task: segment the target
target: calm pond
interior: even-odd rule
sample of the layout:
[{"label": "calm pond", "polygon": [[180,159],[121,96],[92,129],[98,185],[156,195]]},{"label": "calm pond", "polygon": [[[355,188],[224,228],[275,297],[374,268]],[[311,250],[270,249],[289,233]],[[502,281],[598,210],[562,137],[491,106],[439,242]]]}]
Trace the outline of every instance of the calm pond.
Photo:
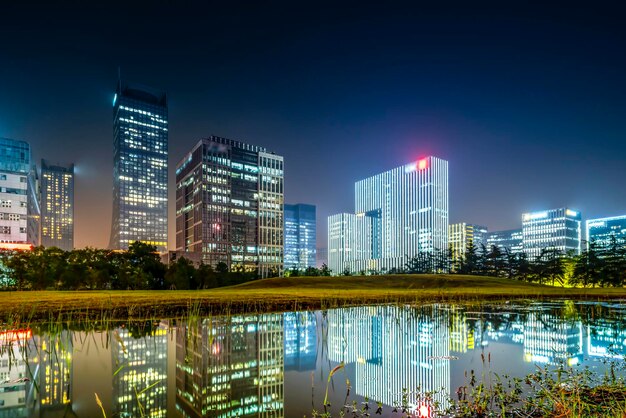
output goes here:
[{"label": "calm pond", "polygon": [[[93,324],[48,324],[4,330],[0,334],[0,417],[150,417],[310,417],[313,410],[322,411],[326,389],[334,417],[344,404],[350,387],[348,403],[370,401],[373,416],[380,401],[383,405],[382,416],[395,417],[393,406],[402,402],[403,391],[417,408],[413,395],[417,390],[437,392],[433,398],[445,405],[467,381],[470,369],[479,375],[488,371],[522,377],[540,367],[560,363],[579,368],[587,366],[594,371],[604,374],[609,360],[622,358],[626,352],[626,306],[618,303],[578,303],[562,302],[464,306],[460,305],[376,306],[336,309],[326,311],[210,317],[152,322]],[[328,385],[328,376],[335,367],[335,371]]]}]

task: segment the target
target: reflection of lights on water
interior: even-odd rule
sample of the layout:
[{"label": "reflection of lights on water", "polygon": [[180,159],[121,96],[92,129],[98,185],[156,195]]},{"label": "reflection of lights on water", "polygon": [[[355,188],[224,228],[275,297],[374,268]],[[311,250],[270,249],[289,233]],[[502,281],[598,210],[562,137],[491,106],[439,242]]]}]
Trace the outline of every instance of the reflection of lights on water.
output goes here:
[{"label": "reflection of lights on water", "polygon": [[211,352],[213,355],[217,355],[220,354],[221,350],[219,344],[215,343],[211,346]]},{"label": "reflection of lights on water", "polygon": [[422,418],[430,418],[431,416],[431,411],[429,405],[422,403],[419,407],[417,412],[419,413],[418,417]]}]

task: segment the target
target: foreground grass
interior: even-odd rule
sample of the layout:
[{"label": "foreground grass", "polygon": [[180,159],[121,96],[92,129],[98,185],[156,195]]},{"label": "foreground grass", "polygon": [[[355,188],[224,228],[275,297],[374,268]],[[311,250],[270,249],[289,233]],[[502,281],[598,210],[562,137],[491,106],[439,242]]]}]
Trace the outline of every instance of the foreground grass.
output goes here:
[{"label": "foreground grass", "polygon": [[444,302],[494,300],[564,298],[596,300],[626,298],[626,289],[589,289],[552,287],[504,279],[479,276],[447,275],[392,275],[394,276],[277,278],[254,281],[240,285],[215,289],[195,291],[29,291],[0,293],[0,319],[6,320],[13,316],[22,319],[52,319],[60,315],[75,314],[116,318],[161,316],[190,312],[220,314],[244,312],[265,312],[304,309],[317,309],[378,303]]}]

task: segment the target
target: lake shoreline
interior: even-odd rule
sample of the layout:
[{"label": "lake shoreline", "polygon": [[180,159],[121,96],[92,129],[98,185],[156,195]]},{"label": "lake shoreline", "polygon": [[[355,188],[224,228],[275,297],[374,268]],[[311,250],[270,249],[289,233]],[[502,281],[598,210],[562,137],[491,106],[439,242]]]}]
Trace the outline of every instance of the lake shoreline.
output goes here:
[{"label": "lake shoreline", "polygon": [[532,284],[508,279],[479,276],[445,275],[390,275],[385,276],[313,277],[279,278],[259,280],[235,286],[203,290],[49,291],[9,291],[0,293],[0,317],[5,323],[39,320],[83,318],[138,319],[206,314],[256,313],[324,309],[372,304],[447,303],[473,303],[515,300],[541,300],[552,299],[597,300],[626,299],[626,288],[569,288]]}]

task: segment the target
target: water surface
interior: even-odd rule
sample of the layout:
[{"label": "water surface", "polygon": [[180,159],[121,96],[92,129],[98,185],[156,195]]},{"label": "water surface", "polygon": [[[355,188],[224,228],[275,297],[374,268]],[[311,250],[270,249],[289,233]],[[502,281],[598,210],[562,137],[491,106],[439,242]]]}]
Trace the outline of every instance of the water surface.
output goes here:
[{"label": "water surface", "polygon": [[[355,402],[360,408],[367,399],[374,412],[381,402],[383,416],[394,417],[393,406],[407,401],[415,408],[423,407],[419,392],[435,392],[434,399],[445,407],[461,386],[467,384],[470,370],[480,377],[491,372],[521,377],[541,367],[558,364],[576,368],[588,367],[599,374],[607,371],[607,361],[621,359],[626,353],[626,306],[616,303],[576,303],[566,301],[547,303],[504,304],[492,306],[430,305],[416,306],[372,306],[319,311],[208,317],[99,324],[41,324],[27,328],[5,329],[0,335],[0,417],[171,417],[310,417],[313,410],[322,411],[326,390],[334,416],[343,404]],[[337,367],[329,385],[327,376]]]}]

